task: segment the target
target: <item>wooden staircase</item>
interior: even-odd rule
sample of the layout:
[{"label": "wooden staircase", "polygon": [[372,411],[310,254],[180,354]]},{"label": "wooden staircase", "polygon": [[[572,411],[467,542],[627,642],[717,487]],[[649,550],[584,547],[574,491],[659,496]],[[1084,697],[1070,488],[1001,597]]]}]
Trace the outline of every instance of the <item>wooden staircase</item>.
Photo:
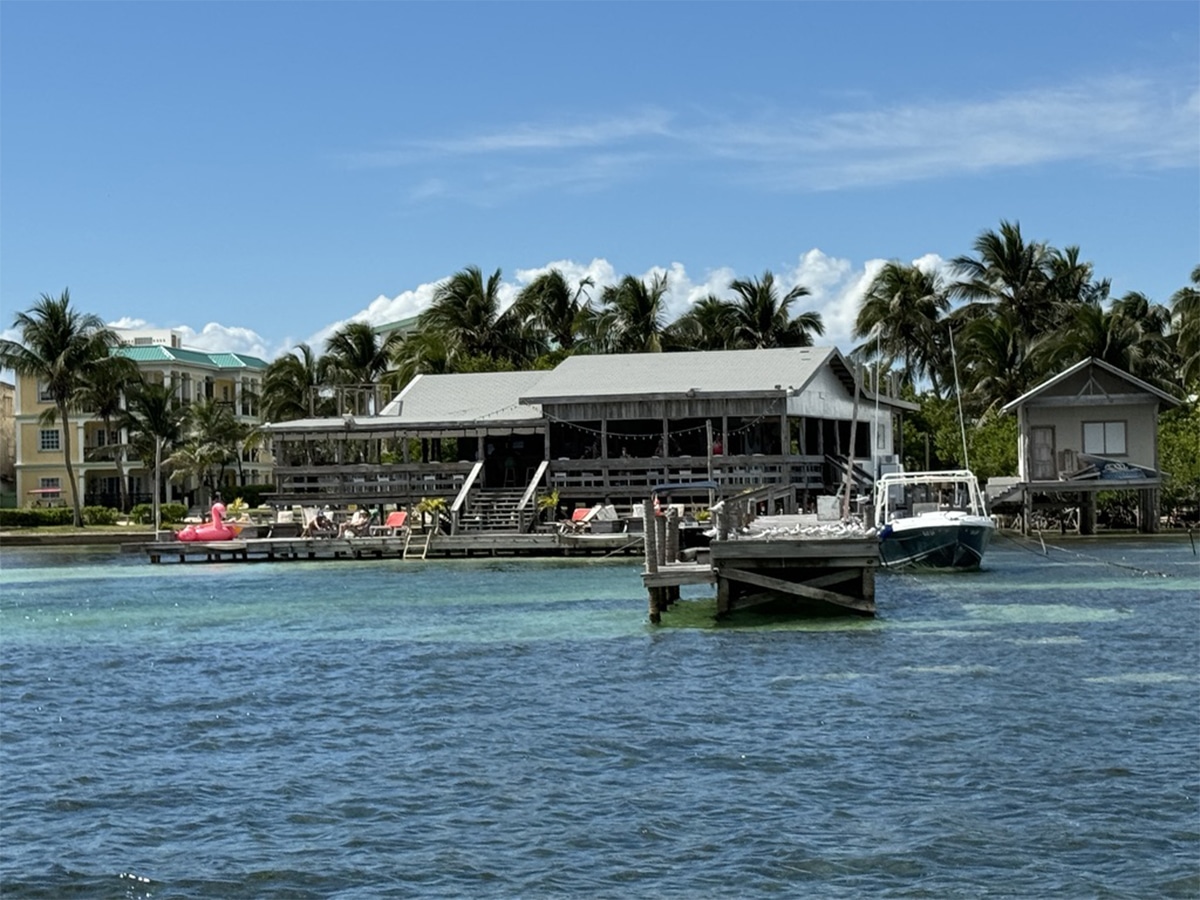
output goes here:
[{"label": "wooden staircase", "polygon": [[536,505],[531,503],[522,513],[517,508],[524,493],[520,487],[474,491],[459,521],[460,532],[481,533],[519,533],[525,531],[537,512]]}]

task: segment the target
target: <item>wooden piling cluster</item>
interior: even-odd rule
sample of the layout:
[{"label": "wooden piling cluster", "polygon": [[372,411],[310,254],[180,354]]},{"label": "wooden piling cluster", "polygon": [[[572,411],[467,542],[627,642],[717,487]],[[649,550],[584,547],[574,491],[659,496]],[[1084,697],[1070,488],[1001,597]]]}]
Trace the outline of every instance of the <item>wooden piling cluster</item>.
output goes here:
[{"label": "wooden piling cluster", "polygon": [[644,506],[645,550],[644,586],[647,590],[650,622],[659,625],[663,612],[679,599],[682,584],[716,584],[718,617],[767,602],[792,600],[801,610],[875,615],[875,572],[880,562],[876,536],[812,528],[813,533],[781,536],[771,533],[770,517],[757,519],[758,532],[745,530],[753,512],[733,504],[722,504],[715,510],[716,522],[713,538],[707,550],[697,553],[695,559],[685,560],[679,556],[679,521],[670,508],[657,515],[650,500]]}]

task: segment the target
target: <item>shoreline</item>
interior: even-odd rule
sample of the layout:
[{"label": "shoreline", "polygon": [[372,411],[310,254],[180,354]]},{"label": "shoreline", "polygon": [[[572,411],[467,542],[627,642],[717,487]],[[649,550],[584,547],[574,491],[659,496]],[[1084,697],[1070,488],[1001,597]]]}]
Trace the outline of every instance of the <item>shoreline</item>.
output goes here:
[{"label": "shoreline", "polygon": [[[160,542],[154,531],[137,530],[123,531],[52,533],[39,533],[35,530],[21,531],[11,530],[0,532],[0,551],[7,547],[102,546],[135,545],[140,549],[142,545]],[[1108,540],[1115,539],[1140,541],[1181,540],[1190,538],[1194,541],[1198,537],[1193,530],[1179,529],[1166,530],[1151,534],[1145,534],[1132,530],[1106,531],[1091,535],[1082,535],[1072,532],[1065,533],[1044,531],[1022,535],[1019,531],[1007,529],[997,529],[997,535],[1010,539],[1036,542],[1041,540],[1068,541]]]}]

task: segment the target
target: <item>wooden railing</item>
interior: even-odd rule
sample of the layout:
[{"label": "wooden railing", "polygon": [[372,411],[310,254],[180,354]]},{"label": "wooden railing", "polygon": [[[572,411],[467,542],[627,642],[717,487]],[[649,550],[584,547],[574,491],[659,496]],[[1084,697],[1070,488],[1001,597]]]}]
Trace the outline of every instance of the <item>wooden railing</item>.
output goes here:
[{"label": "wooden railing", "polygon": [[318,499],[341,503],[360,503],[417,501],[426,496],[457,496],[474,464],[470,462],[451,463],[327,466],[275,467],[276,492],[267,498],[273,502],[295,503]]},{"label": "wooden railing", "polygon": [[550,462],[549,483],[552,488],[573,493],[599,489],[609,493],[632,493],[646,496],[656,484],[682,483],[712,480],[723,487],[736,488],[759,485],[784,484],[817,490],[824,486],[824,459],[817,456],[791,457],[760,455],[737,456],[713,456],[710,471],[708,457],[675,457],[642,459],[624,458],[605,460],[555,460]]},{"label": "wooden railing", "polygon": [[[725,489],[775,485],[819,491],[825,487],[826,462],[819,456],[742,455],[713,457],[711,471],[706,457],[632,458],[581,460],[561,459],[544,462],[526,489],[520,506],[528,507],[539,485],[568,497],[609,496],[646,497],[655,485],[713,480]],[[465,500],[466,483],[477,464],[473,462],[375,465],[274,467],[277,491],[267,498],[269,502],[284,503],[324,502],[339,503],[414,503],[427,496],[453,498],[460,507]]]}]

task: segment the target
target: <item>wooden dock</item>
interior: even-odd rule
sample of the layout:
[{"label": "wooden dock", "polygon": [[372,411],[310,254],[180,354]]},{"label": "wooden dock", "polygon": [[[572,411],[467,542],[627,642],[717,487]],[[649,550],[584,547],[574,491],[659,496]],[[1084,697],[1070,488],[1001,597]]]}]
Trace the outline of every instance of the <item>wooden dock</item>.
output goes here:
[{"label": "wooden dock", "polygon": [[641,552],[641,542],[625,540],[563,543],[555,533],[473,533],[454,535],[429,532],[395,536],[348,537],[301,537],[253,538],[215,542],[187,542],[175,540],[145,543],[143,549],[151,563],[246,562],[263,561],[384,559],[389,558],[412,559],[518,556],[541,557],[570,556]]},{"label": "wooden dock", "polygon": [[656,516],[647,502],[644,585],[648,593],[650,622],[660,624],[662,612],[678,600],[681,585],[716,584],[718,617],[768,602],[791,601],[799,611],[844,613],[871,616],[875,614],[875,573],[879,563],[878,541],[874,534],[856,533],[840,526],[800,528],[793,517],[758,518],[756,529],[743,529],[727,520],[718,522],[709,548],[685,559],[679,550],[678,538],[671,536],[678,526],[672,512]]}]

